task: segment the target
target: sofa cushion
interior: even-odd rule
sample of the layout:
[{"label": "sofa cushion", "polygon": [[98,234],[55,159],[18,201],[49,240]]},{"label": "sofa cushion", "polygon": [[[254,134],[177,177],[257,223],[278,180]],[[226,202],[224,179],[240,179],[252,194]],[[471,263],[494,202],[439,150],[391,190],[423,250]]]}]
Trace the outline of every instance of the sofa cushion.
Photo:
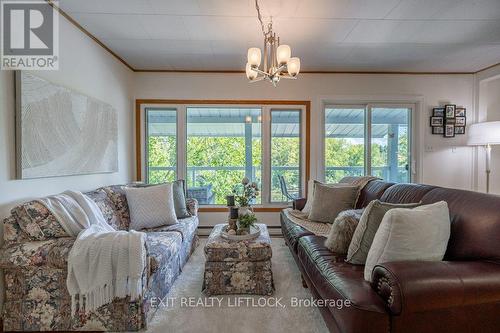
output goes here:
[{"label": "sofa cushion", "polygon": [[383,195],[380,197],[380,201],[391,203],[413,203],[422,201],[422,199],[427,193],[436,188],[436,186],[417,184],[397,184],[390,187],[385,190]]},{"label": "sofa cushion", "polygon": [[179,219],[177,224],[171,225],[167,225],[149,229],[143,231],[150,232],[168,232],[166,231],[174,232],[178,232],[181,234],[183,242],[192,239],[194,235],[197,231],[197,229],[199,222],[198,217],[194,216],[186,218]]},{"label": "sofa cushion", "polygon": [[298,225],[290,221],[282,210],[280,215],[281,225],[281,231],[284,237],[285,241],[288,245],[292,251],[296,252],[298,241],[301,237],[308,235],[313,235],[313,233]]},{"label": "sofa cushion", "polygon": [[350,264],[345,262],[345,256],[333,253],[324,246],[325,237],[310,235],[299,238],[297,249],[299,261],[318,294],[322,299],[333,300],[350,300],[351,305],[342,309],[329,308],[331,314],[334,318],[341,331],[357,332],[378,331],[385,332],[389,331],[389,319],[383,300],[363,277],[363,267]]},{"label": "sofa cushion", "polygon": [[67,237],[68,235],[56,219],[54,215],[42,204],[35,200],[31,201],[15,207],[11,211],[11,213],[18,223],[21,229],[28,235],[30,239],[39,241],[63,237]]},{"label": "sofa cushion", "polygon": [[112,185],[101,188],[108,194],[109,199],[113,202],[116,210],[116,214],[120,217],[121,222],[120,225],[119,230],[128,230],[130,223],[130,217],[128,204],[125,192],[122,185]]},{"label": "sofa cushion", "polygon": [[5,244],[9,244],[30,241],[28,234],[23,231],[20,226],[15,217],[11,215],[3,220],[3,235]]},{"label": "sofa cushion", "polygon": [[115,230],[124,230],[126,224],[122,220],[120,215],[117,210],[113,202],[110,198],[107,193],[102,187],[93,191],[88,192],[84,193],[94,201],[101,211],[108,224],[112,226]]}]

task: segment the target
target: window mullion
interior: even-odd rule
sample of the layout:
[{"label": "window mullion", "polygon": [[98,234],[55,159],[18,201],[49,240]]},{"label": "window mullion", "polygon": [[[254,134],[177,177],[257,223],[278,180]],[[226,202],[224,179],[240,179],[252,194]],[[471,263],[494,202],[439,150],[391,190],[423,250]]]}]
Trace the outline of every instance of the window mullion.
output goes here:
[{"label": "window mullion", "polygon": [[183,179],[187,181],[187,135],[186,106],[184,105],[176,107],[177,111],[177,171],[178,179]]},{"label": "window mullion", "polygon": [[372,175],[371,145],[372,123],[372,106],[373,105],[369,104],[366,106],[365,115],[365,175]]},{"label": "window mullion", "polygon": [[262,171],[261,192],[262,204],[268,204],[271,200],[271,136],[271,108],[268,106],[263,106],[261,110],[262,120],[261,126],[262,134]]}]

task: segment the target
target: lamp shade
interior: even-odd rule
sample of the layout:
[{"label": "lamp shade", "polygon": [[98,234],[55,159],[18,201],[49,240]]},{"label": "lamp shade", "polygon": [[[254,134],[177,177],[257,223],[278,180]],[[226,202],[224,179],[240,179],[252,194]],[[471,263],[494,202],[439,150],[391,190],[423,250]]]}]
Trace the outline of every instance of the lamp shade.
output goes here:
[{"label": "lamp shade", "polygon": [[296,57],[291,57],[287,64],[288,72],[290,76],[295,77],[300,71],[300,59]]},{"label": "lamp shade", "polygon": [[492,122],[488,122],[476,123],[471,125],[468,130],[468,136],[467,145],[495,145],[500,144],[500,121],[494,121]]},{"label": "lamp shade", "polygon": [[277,61],[279,65],[283,65],[287,63],[290,60],[291,56],[291,49],[289,45],[287,45],[283,44],[278,47],[276,52],[277,54]]},{"label": "lamp shade", "polygon": [[261,62],[261,51],[259,48],[253,47],[248,49],[247,57],[248,63],[252,66],[254,66],[259,67]]},{"label": "lamp shade", "polygon": [[247,62],[246,67],[246,75],[249,80],[253,80],[257,77],[258,73],[252,69],[252,68],[249,62],[248,64]]}]

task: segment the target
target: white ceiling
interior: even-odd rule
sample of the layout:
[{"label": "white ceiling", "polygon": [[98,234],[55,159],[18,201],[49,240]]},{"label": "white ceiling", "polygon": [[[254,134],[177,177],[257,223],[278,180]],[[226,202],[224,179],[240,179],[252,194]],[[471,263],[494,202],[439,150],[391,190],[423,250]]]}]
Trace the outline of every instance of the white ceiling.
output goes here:
[{"label": "white ceiling", "polygon": [[[500,62],[500,0],[259,0],[260,6],[266,19],[273,15],[274,28],[283,42],[292,46],[292,55],[300,57],[303,71],[368,71],[441,72],[473,72]],[[246,62],[246,51],[248,47],[262,45],[262,35],[256,15],[254,0],[59,0],[60,7],[91,33],[136,69],[191,70],[243,70]]]}]

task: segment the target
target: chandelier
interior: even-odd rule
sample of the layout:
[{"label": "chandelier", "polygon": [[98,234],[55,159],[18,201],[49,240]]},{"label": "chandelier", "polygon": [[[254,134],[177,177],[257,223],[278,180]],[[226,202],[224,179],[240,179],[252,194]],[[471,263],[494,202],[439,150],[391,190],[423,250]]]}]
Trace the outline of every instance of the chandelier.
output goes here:
[{"label": "chandelier", "polygon": [[[260,48],[254,47],[248,49],[246,69],[246,75],[250,82],[256,82],[264,80],[268,80],[276,87],[277,83],[282,79],[295,79],[299,73],[300,69],[300,59],[297,57],[291,57],[291,49],[289,45],[280,45],[280,40],[272,29],[272,21],[268,24],[266,32],[258,4],[258,0],[255,0],[255,4],[259,21],[261,26],[264,37],[263,58]],[[262,69],[260,68],[262,57],[263,63]]]}]

